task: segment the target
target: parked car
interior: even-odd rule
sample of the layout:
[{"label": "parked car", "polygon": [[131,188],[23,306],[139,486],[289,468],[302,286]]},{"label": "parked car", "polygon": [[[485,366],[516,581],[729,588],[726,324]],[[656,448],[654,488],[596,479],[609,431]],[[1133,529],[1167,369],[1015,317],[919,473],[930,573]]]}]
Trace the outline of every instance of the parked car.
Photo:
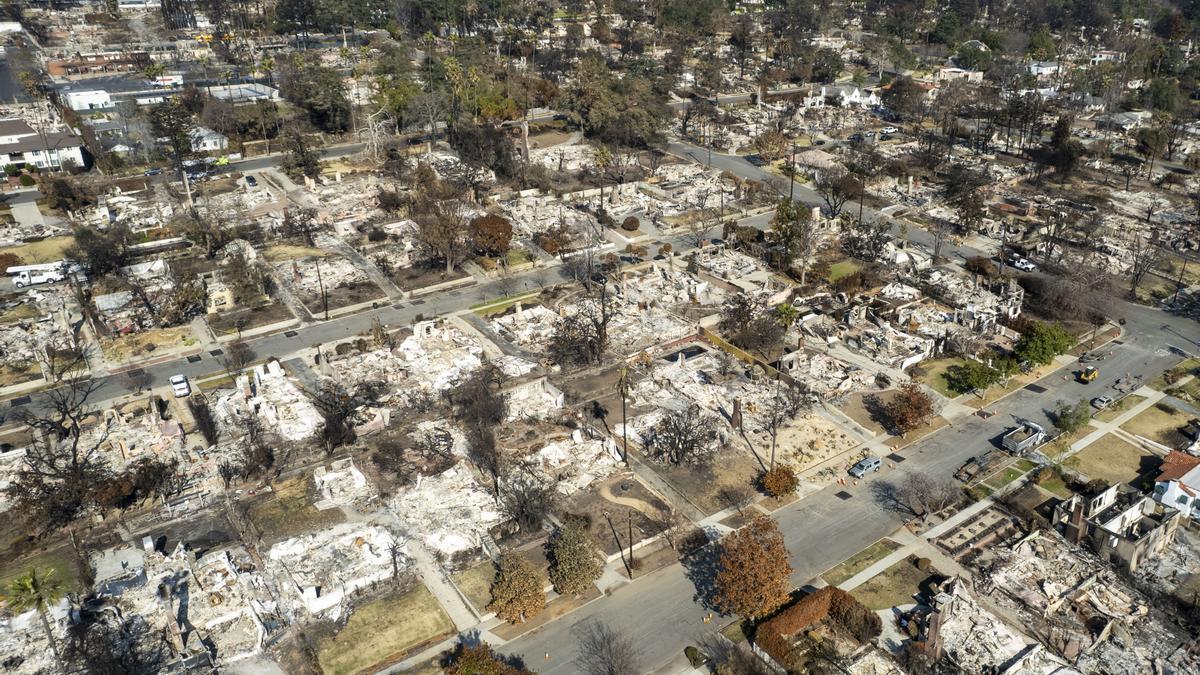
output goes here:
[{"label": "parked car", "polygon": [[748,155],[745,157],[746,161],[752,164],[752,165],[760,167],[766,165],[768,162],[763,158],[759,155]]},{"label": "parked car", "polygon": [[1032,272],[1036,270],[1036,265],[1030,261],[1022,257],[1012,261],[1012,266],[1019,270],[1027,272]]},{"label": "parked car", "polygon": [[1108,396],[1099,396],[1091,400],[1091,405],[1098,410],[1103,410],[1111,406],[1114,401],[1114,399]]},{"label": "parked car", "polygon": [[247,175],[245,178],[246,184],[250,187],[257,187],[257,181],[255,177],[251,175]]},{"label": "parked car", "polygon": [[884,133],[879,136],[880,141],[886,141],[890,140],[895,137],[894,136],[890,134]]},{"label": "parked car", "polygon": [[145,176],[154,176],[159,175],[163,172],[162,168],[156,167],[146,170],[144,173]]},{"label": "parked car", "polygon": [[176,398],[189,396],[191,392],[189,382],[186,376],[180,374],[169,377],[169,380],[174,394]]},{"label": "parked car", "polygon": [[868,473],[876,472],[880,470],[882,463],[881,458],[874,456],[868,456],[857,463],[849,470],[849,474],[855,478],[861,478]]},{"label": "parked car", "polygon": [[895,134],[899,132],[899,128],[892,126],[887,126],[880,129],[881,133],[886,134]]},{"label": "parked car", "polygon": [[848,140],[852,142],[861,142],[865,139],[861,133],[856,133],[849,136]]}]

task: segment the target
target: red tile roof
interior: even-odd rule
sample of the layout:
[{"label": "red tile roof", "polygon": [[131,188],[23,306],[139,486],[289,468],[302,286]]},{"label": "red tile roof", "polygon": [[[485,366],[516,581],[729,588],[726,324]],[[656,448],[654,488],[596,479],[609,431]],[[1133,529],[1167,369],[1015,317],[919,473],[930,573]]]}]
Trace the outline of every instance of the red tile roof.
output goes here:
[{"label": "red tile roof", "polygon": [[1179,451],[1172,451],[1165,457],[1160,469],[1160,473],[1156,481],[1160,482],[1178,480],[1194,468],[1200,465],[1200,457],[1195,457]]}]

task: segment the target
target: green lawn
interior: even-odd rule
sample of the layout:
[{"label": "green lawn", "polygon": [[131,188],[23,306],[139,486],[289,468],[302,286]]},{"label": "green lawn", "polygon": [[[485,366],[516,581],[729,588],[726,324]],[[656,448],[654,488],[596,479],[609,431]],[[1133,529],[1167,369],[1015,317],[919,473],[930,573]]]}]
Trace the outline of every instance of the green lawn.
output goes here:
[{"label": "green lawn", "polygon": [[0,572],[0,595],[4,594],[7,588],[12,581],[28,572],[29,568],[35,568],[40,572],[53,568],[55,577],[65,582],[68,591],[75,592],[81,590],[73,553],[66,547],[41,553],[15,561],[5,566]]},{"label": "green lawn", "polygon": [[951,391],[945,376],[950,367],[965,365],[966,360],[958,357],[946,357],[919,362],[916,367],[921,368],[922,374],[918,379],[923,383],[948,398],[954,398],[962,392]]},{"label": "green lawn", "polygon": [[38,264],[62,260],[65,256],[65,249],[74,244],[74,238],[69,236],[47,238],[40,241],[0,249],[0,253],[9,253],[20,257],[24,264]]},{"label": "green lawn", "polygon": [[344,627],[335,636],[321,641],[319,648],[319,660],[322,671],[327,675],[348,675],[372,670],[376,667],[395,662],[412,649],[424,645],[451,633],[455,627],[431,593],[422,585],[410,591],[376,600],[355,609]]},{"label": "green lawn", "polygon": [[854,273],[860,269],[861,265],[854,261],[850,260],[844,260],[834,264],[830,268],[828,276],[828,282],[833,283],[839,279]]},{"label": "green lawn", "polygon": [[876,542],[822,574],[822,578],[831,586],[837,586],[861,572],[901,547],[898,543],[885,538]]},{"label": "green lawn", "polygon": [[514,305],[518,302],[524,302],[533,299],[538,295],[538,291],[533,291],[482,302],[472,305],[470,309],[483,316],[499,313]]},{"label": "green lawn", "polygon": [[1038,484],[1042,489],[1063,499],[1067,499],[1071,497],[1073,493],[1067,486],[1062,477],[1056,473],[1049,478]]}]

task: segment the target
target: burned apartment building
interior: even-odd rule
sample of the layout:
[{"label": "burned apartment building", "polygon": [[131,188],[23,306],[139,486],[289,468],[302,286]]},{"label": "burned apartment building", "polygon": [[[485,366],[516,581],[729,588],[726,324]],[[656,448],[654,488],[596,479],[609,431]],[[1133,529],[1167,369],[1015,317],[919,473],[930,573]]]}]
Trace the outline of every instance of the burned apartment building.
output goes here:
[{"label": "burned apartment building", "polygon": [[1131,573],[1148,557],[1156,555],[1173,540],[1181,520],[1179,511],[1155,501],[1152,497],[1130,489],[1121,490],[1119,485],[1111,485],[1101,490],[1072,496],[1055,507],[1053,524],[1067,540],[1077,544],[1088,542],[1101,558]]}]

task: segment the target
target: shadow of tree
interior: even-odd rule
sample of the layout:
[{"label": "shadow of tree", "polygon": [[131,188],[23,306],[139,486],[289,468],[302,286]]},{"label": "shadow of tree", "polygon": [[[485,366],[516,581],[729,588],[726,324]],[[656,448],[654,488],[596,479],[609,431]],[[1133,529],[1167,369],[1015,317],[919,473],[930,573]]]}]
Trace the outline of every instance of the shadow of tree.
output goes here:
[{"label": "shadow of tree", "polygon": [[899,486],[892,482],[880,480],[869,483],[869,492],[872,499],[880,508],[909,517],[915,517],[919,515]]},{"label": "shadow of tree", "polygon": [[685,557],[681,560],[686,576],[694,585],[695,589],[693,600],[700,603],[707,609],[717,610],[715,603],[716,592],[715,579],[716,575],[719,570],[721,549],[720,543],[715,541]]}]

